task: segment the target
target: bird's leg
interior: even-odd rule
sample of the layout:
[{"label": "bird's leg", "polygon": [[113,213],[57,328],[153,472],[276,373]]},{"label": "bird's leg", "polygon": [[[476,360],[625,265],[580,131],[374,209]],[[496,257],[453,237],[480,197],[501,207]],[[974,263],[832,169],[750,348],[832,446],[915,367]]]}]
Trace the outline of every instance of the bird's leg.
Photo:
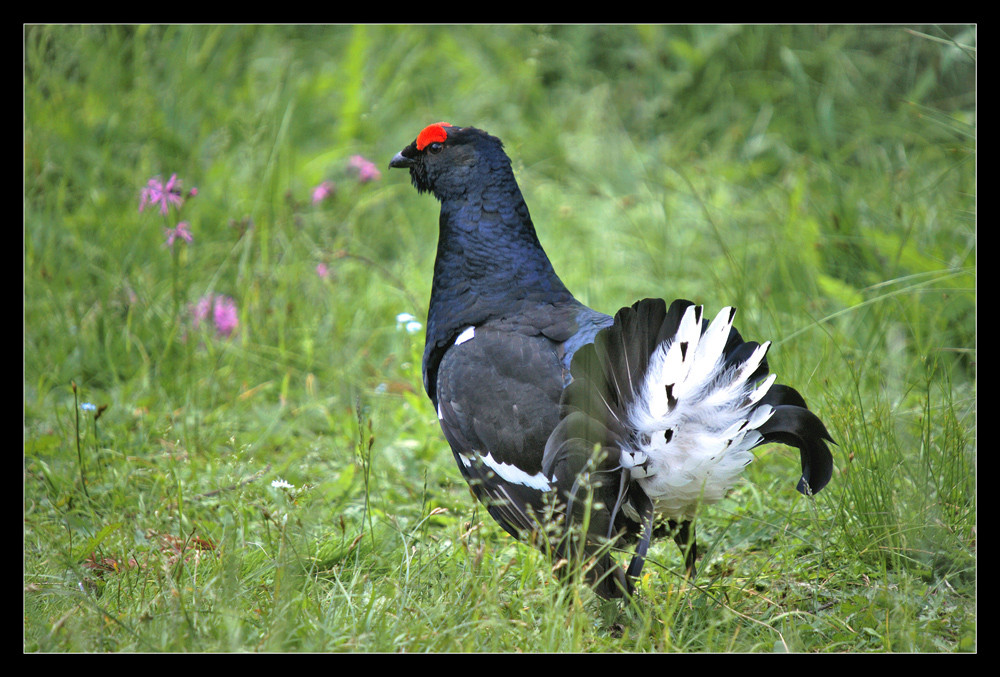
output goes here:
[{"label": "bird's leg", "polygon": [[695,528],[692,520],[686,520],[679,523],[673,520],[669,520],[668,523],[675,542],[680,549],[685,558],[685,569],[686,573],[689,578],[694,578],[696,574],[696,569],[697,547],[695,533]]}]

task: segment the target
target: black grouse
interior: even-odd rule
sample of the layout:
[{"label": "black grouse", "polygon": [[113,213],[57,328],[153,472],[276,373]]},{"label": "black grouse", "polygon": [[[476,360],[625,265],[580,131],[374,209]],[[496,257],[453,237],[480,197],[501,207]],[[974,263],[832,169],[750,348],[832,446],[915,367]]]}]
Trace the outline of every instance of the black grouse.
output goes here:
[{"label": "black grouse", "polygon": [[[652,537],[669,532],[685,554],[686,568],[693,573],[697,553],[692,524],[698,505],[718,501],[734,485],[757,445],[777,441],[800,449],[802,473],[797,489],[807,495],[820,491],[832,477],[828,430],[793,388],[775,384],[765,357],[769,343],[745,342],[732,325],[735,309],[725,308],[711,321],[690,301],[642,300],[609,316],[585,307],[565,288],[541,246],[501,141],[477,128],[437,123],[424,128],[413,142],[392,158],[390,167],[407,169],[418,192],[431,192],[441,203],[438,241],[423,356],[423,381],[463,477],[497,522],[509,533],[563,557],[579,556],[598,595],[609,598],[631,593]],[[636,544],[627,571],[616,565],[610,553],[626,544]]]}]

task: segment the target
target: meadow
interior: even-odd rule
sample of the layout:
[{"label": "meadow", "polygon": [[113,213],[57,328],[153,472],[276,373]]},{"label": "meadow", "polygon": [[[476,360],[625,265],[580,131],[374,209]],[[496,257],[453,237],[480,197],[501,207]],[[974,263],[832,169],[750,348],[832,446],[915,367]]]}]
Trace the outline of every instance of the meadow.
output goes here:
[{"label": "meadow", "polygon": [[[653,26],[26,26],[23,35],[23,648],[24,652],[962,652],[977,651],[976,26]],[[564,283],[586,304],[608,313],[646,296],[704,302],[708,314],[735,304],[744,337],[772,340],[771,368],[803,394],[837,441],[831,485],[812,499],[797,494],[798,455],[782,447],[761,447],[742,484],[699,516],[700,571],[691,581],[670,539],[654,545],[633,601],[603,602],[582,585],[560,584],[546,555],[514,542],[471,497],[421,386],[420,359],[437,233],[437,203],[387,164],[425,125],[439,120],[480,127],[503,139],[540,237]]]}]

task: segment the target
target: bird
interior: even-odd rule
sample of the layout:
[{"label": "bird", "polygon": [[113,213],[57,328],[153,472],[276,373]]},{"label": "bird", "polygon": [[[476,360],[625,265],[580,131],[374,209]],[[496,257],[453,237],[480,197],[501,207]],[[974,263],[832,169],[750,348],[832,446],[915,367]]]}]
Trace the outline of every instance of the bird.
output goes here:
[{"label": "bird", "polygon": [[[686,575],[696,576],[698,553],[694,522],[699,507],[720,500],[738,481],[758,445],[775,442],[800,449],[799,492],[810,496],[825,488],[833,473],[830,432],[794,388],[776,383],[766,358],[770,342],[745,341],[734,326],[735,308],[723,308],[710,319],[702,306],[684,299],[643,298],[608,315],[584,305],[565,286],[542,247],[501,139],[475,127],[440,122],[428,125],[389,162],[390,169],[406,169],[418,194],[431,193],[440,203],[439,226],[422,361],[422,382],[460,471],[474,495],[507,533],[557,556],[557,563],[578,562],[588,584],[604,600],[632,596],[653,539],[671,535],[683,554]],[[620,552],[632,555],[627,567],[615,560]]]}]

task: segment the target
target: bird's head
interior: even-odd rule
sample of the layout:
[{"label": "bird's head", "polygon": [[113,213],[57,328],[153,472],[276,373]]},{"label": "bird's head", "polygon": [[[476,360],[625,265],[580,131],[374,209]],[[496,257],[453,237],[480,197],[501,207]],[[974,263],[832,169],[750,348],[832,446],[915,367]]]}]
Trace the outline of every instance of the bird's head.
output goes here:
[{"label": "bird's head", "polygon": [[410,170],[411,180],[419,192],[431,192],[440,200],[463,196],[473,185],[486,181],[488,175],[499,175],[510,174],[510,161],[504,152],[501,141],[481,130],[473,127],[460,127],[440,122],[425,127],[411,144],[395,155],[390,162],[389,168],[406,168]]}]

